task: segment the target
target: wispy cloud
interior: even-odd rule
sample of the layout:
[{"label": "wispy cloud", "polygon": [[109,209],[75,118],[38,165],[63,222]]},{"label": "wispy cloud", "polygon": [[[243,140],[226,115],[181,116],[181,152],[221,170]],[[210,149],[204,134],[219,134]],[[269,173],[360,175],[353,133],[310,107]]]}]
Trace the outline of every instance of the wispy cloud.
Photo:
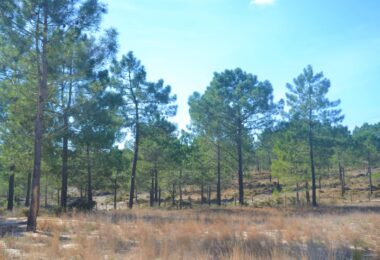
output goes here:
[{"label": "wispy cloud", "polygon": [[266,5],[273,5],[275,2],[275,0],[251,0],[250,4],[253,5],[265,6]]}]

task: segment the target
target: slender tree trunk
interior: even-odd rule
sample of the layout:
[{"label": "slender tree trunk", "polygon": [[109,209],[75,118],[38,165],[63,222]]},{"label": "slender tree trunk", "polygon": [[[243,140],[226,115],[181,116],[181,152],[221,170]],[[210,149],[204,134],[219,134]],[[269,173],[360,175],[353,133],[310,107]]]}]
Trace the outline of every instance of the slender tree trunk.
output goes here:
[{"label": "slender tree trunk", "polygon": [[68,165],[68,138],[66,130],[67,127],[68,129],[68,117],[65,111],[64,114],[64,130],[65,132],[63,138],[62,162],[61,191],[61,202],[60,202],[62,210],[66,211],[67,205],[67,188],[68,182],[67,184],[68,176],[68,171],[67,173]]},{"label": "slender tree trunk", "polygon": [[369,185],[370,195],[374,194],[373,193],[372,182],[372,172],[371,159],[371,155],[369,151],[368,154],[368,171],[367,171],[369,179]]},{"label": "slender tree trunk", "polygon": [[14,171],[14,167],[11,167],[11,172],[9,176],[9,185],[8,194],[7,205],[7,209],[8,211],[12,211],[13,210],[14,202],[14,178],[15,176]]},{"label": "slender tree trunk", "polygon": [[48,204],[48,171],[46,171],[45,174],[45,195],[44,193],[45,197],[45,208],[47,208]]},{"label": "slender tree trunk", "polygon": [[217,205],[220,206],[221,206],[221,154],[220,145],[218,141],[217,146]]},{"label": "slender tree trunk", "polygon": [[182,189],[182,169],[180,172],[179,190],[179,197],[180,201],[179,202],[180,209],[182,209],[183,204]]},{"label": "slender tree trunk", "polygon": [[154,199],[155,195],[155,171],[153,170],[151,170],[151,181],[150,198],[150,207],[153,207],[154,205],[155,197]]},{"label": "slender tree trunk", "polygon": [[160,208],[161,204],[161,188],[158,188],[158,205]]},{"label": "slender tree trunk", "polygon": [[92,185],[92,179],[91,164],[90,153],[90,149],[89,144],[86,144],[86,148],[87,166],[87,199],[90,204],[93,202]]},{"label": "slender tree trunk", "polygon": [[272,161],[270,153],[268,151],[267,157],[268,155],[268,161],[269,169],[268,167],[269,176],[269,180],[271,184],[272,182],[272,176],[270,168]]},{"label": "slender tree trunk", "polygon": [[28,174],[27,179],[28,177],[26,191],[25,203],[25,207],[29,207],[30,203],[30,196],[31,176],[32,176],[31,171],[28,171]]},{"label": "slender tree trunk", "polygon": [[139,117],[139,103],[133,90],[132,86],[134,85],[131,77],[131,73],[128,74],[130,89],[134,103],[135,113],[135,137],[134,152],[132,168],[131,181],[130,190],[130,194],[128,207],[131,209],[133,208],[133,199],[134,191],[135,187],[137,166],[139,147],[140,124]]},{"label": "slender tree trunk", "polygon": [[135,187],[135,183],[137,166],[138,157],[139,145],[139,120],[137,106],[136,104],[136,116],[135,137],[134,152],[132,168],[131,181],[130,190],[130,194],[128,207],[131,209],[133,208],[133,199]]},{"label": "slender tree trunk", "polygon": [[[70,80],[69,87],[68,100],[66,105],[67,106],[62,109],[64,110],[63,115],[64,128],[63,139],[62,162],[61,191],[62,192],[61,197],[61,206],[64,211],[66,211],[67,205],[67,199],[68,177],[68,147],[69,125],[69,111],[71,106],[72,96],[72,80]],[[62,105],[64,105],[64,88],[62,88]],[[72,76],[73,72],[72,66],[70,66],[70,76]]]},{"label": "slender tree trunk", "polygon": [[341,187],[341,196],[344,197],[345,191],[345,183],[344,168],[339,161],[339,175]]},{"label": "slender tree trunk", "polygon": [[150,207],[154,207],[154,191],[151,189],[149,193],[149,205]]},{"label": "slender tree trunk", "polygon": [[27,226],[27,231],[36,231],[37,223],[37,218],[40,201],[40,182],[41,166],[42,150],[43,128],[43,123],[45,99],[47,91],[48,69],[47,59],[48,31],[48,1],[44,1],[42,44],[42,54],[39,49],[40,43],[40,39],[41,35],[39,26],[40,22],[40,14],[37,14],[36,31],[35,39],[36,41],[36,53],[38,74],[38,79],[39,85],[38,90],[37,109],[35,121],[34,138],[34,161],[32,185],[31,200],[30,208],[28,213]]},{"label": "slender tree trunk", "polygon": [[300,204],[299,191],[299,184],[297,181],[296,186],[296,204],[299,205]]},{"label": "slender tree trunk", "polygon": [[62,172],[61,191],[61,206],[62,210],[66,211],[67,203],[67,156],[68,158],[67,153],[68,140],[67,136],[64,136],[63,139],[62,159]]},{"label": "slender tree trunk", "polygon": [[172,187],[172,206],[176,205],[175,204],[175,185],[173,182]]},{"label": "slender tree trunk", "polygon": [[114,179],[114,210],[118,209],[117,208],[117,184],[118,186],[117,180],[118,176],[118,172],[116,172],[116,175]]},{"label": "slender tree trunk", "polygon": [[158,200],[158,171],[157,166],[155,163],[154,172],[154,179],[155,177],[154,182],[154,201],[157,202]]},{"label": "slender tree trunk", "polygon": [[57,194],[57,202],[58,208],[60,205],[60,191],[61,193],[60,189],[58,189]]},{"label": "slender tree trunk", "polygon": [[310,198],[309,189],[309,185],[307,181],[305,185],[306,191],[306,199],[308,206],[310,203]]},{"label": "slender tree trunk", "polygon": [[257,160],[256,171],[260,174],[261,173],[260,170],[260,164],[259,159],[257,156]]},{"label": "slender tree trunk", "polygon": [[242,145],[242,129],[241,122],[239,122],[238,125],[237,139],[236,142],[237,146],[238,162],[238,175],[239,195],[239,203],[240,205],[244,205],[244,196],[243,177],[243,164]]},{"label": "slender tree trunk", "polygon": [[322,190],[321,181],[321,175],[318,179],[319,183],[319,190]]},{"label": "slender tree trunk", "polygon": [[345,167],[343,167],[342,170],[342,196],[346,195],[345,194],[345,189],[346,191],[345,184]]},{"label": "slender tree trunk", "polygon": [[310,117],[309,126],[309,131],[308,135],[309,143],[310,161],[311,168],[312,186],[312,204],[315,208],[317,206],[316,191],[316,177],[314,159],[314,149],[313,144],[314,146],[313,139],[312,127],[311,116],[311,110],[310,112],[309,119]]},{"label": "slender tree trunk", "polygon": [[204,202],[204,184],[203,179],[202,177],[201,186],[201,206]]}]

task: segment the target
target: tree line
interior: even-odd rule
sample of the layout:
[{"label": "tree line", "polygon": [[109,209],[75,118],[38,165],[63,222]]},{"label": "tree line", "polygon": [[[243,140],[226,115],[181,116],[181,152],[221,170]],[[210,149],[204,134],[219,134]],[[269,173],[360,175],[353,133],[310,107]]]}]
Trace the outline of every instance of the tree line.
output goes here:
[{"label": "tree line", "polygon": [[191,123],[187,131],[179,131],[171,121],[177,110],[176,97],[163,80],[149,82],[145,68],[132,51],[118,58],[118,37],[116,29],[101,29],[101,20],[107,9],[101,1],[93,0],[3,0],[0,4],[0,146],[1,193],[7,195],[7,208],[12,211],[14,201],[21,201],[29,208],[27,226],[28,231],[36,231],[38,211],[43,200],[46,207],[56,198],[56,204],[63,211],[67,210],[71,201],[78,195],[86,201],[85,207],[91,208],[95,205],[93,192],[112,191],[114,208],[121,193],[128,190],[128,207],[132,208],[140,193],[148,193],[150,206],[159,205],[167,197],[173,204],[178,196],[181,208],[183,204],[184,188],[199,190],[201,203],[211,202],[211,191],[216,190],[216,204],[221,206],[223,189],[237,182],[239,204],[245,205],[245,179],[254,168],[259,172],[269,172],[271,177],[280,179],[297,186],[311,181],[312,205],[317,207],[316,190],[318,179],[329,174],[337,167],[342,185],[342,196],[345,190],[344,173],[346,168],[367,167],[369,190],[373,192],[372,169],[378,165],[380,146],[380,124],[365,124],[352,132],[342,125],[343,116],[339,107],[340,101],[331,101],[326,97],[331,83],[322,73],[315,73],[309,65],[287,87],[286,99],[275,102],[271,82],[259,81],[258,77],[239,68],[216,73],[204,93],[194,93],[188,100]]}]

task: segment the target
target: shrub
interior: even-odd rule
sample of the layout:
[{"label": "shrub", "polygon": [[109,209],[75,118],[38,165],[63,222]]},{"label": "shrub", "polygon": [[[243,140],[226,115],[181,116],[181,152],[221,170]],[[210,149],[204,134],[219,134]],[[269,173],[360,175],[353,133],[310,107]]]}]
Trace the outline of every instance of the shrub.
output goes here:
[{"label": "shrub", "polygon": [[75,209],[79,211],[89,211],[93,209],[96,205],[96,203],[95,201],[89,202],[85,199],[83,198],[77,198],[68,204],[68,207],[70,210]]}]

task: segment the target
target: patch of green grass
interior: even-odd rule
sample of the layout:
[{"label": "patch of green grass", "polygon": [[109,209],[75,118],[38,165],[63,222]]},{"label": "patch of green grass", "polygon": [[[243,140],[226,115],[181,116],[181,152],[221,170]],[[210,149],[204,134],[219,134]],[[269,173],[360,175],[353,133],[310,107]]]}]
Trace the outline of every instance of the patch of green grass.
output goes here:
[{"label": "patch of green grass", "polygon": [[376,172],[372,173],[372,178],[376,179],[380,179],[380,172]]}]

